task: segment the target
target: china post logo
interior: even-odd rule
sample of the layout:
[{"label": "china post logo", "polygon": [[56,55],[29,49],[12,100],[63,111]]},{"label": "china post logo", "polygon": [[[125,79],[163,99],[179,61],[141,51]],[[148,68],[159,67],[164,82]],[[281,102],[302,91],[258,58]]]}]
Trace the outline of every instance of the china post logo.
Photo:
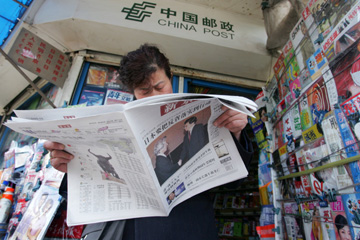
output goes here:
[{"label": "china post logo", "polygon": [[122,10],[122,12],[127,13],[125,19],[135,21],[141,22],[143,21],[145,17],[150,17],[152,13],[153,12],[146,11],[147,8],[155,8],[156,4],[155,3],[147,2],[144,1],[142,4],[136,3],[135,2],[131,8],[124,7]]}]

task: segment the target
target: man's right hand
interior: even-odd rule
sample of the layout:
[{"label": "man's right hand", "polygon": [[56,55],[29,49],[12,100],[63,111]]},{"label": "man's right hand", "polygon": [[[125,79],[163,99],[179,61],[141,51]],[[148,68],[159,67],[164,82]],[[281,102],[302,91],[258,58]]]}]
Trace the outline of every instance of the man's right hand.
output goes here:
[{"label": "man's right hand", "polygon": [[50,157],[50,162],[53,167],[59,171],[67,173],[67,165],[74,157],[73,155],[65,151],[64,152],[65,147],[63,144],[55,142],[47,141],[44,144],[44,148],[48,150],[50,153],[51,159]]}]

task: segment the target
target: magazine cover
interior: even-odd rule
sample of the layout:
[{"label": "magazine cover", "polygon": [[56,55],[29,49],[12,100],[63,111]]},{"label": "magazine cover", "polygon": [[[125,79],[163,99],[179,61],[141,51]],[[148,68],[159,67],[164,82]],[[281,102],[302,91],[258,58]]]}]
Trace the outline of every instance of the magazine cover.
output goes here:
[{"label": "magazine cover", "polygon": [[306,196],[304,188],[302,184],[301,179],[302,178],[298,177],[294,179],[294,182],[296,194],[299,198],[305,198]]},{"label": "magazine cover", "polygon": [[300,204],[301,207],[302,219],[304,227],[304,231],[305,239],[321,239],[322,232],[320,218],[319,220],[320,213],[318,204],[315,202],[305,202]]},{"label": "magazine cover", "polygon": [[81,104],[86,103],[86,106],[91,106],[102,105],[104,100],[105,94],[105,89],[86,87],[83,90],[79,100],[78,104]]},{"label": "magazine cover", "polygon": [[126,89],[124,89],[124,85],[121,83],[120,78],[119,68],[117,67],[113,67],[105,66],[106,70],[107,74],[106,73],[107,79],[106,77],[105,87],[107,88],[116,89],[120,89],[124,91],[126,91]]},{"label": "magazine cover", "polygon": [[297,98],[293,98],[293,94],[291,93],[290,88],[285,97],[286,109],[287,110],[293,103],[296,99]]},{"label": "magazine cover", "polygon": [[321,123],[326,113],[331,110],[327,91],[326,86],[324,83],[324,79],[322,77],[316,81],[308,90],[306,94],[307,95],[308,105],[310,109],[313,124]]},{"label": "magazine cover", "polygon": [[36,193],[20,222],[14,233],[8,239],[12,240],[19,239],[41,239],[44,237],[47,230],[60,204],[61,197],[58,193],[58,188],[51,186],[50,182],[46,183],[42,186]]},{"label": "magazine cover", "polygon": [[280,193],[282,197],[282,199],[292,199],[296,197],[296,191],[293,179],[289,178],[280,181]]},{"label": "magazine cover", "polygon": [[274,133],[273,137],[275,137],[274,142],[275,140],[275,149],[277,149],[284,145],[285,141],[284,136],[283,122],[282,121],[278,121],[278,122],[274,128]]},{"label": "magazine cover", "polygon": [[285,81],[285,74],[284,57],[284,53],[281,53],[273,67],[274,73],[277,81],[277,85],[278,89],[279,99],[283,99],[285,97],[287,90],[286,85],[284,85]]},{"label": "magazine cover", "polygon": [[293,118],[292,111],[289,111],[285,113],[282,119],[283,123],[283,127],[285,139],[286,144],[287,152],[293,152],[295,149],[295,127]]},{"label": "magazine cover", "polygon": [[304,9],[302,13],[302,17],[304,20],[306,28],[307,27],[311,40],[312,44],[313,44],[315,49],[319,48],[320,46],[319,40],[320,40],[322,35],[319,33],[318,29],[318,25],[314,18],[314,16],[312,12],[312,8],[314,1],[318,1],[316,0],[309,0]]},{"label": "magazine cover", "polygon": [[[346,118],[342,110],[337,107],[335,107],[334,112],[335,112],[335,116],[338,124],[340,133],[345,149],[348,158],[349,157],[355,156],[359,154],[359,150],[358,145],[347,122]],[[352,179],[355,184],[360,182],[360,170],[359,161],[349,163],[349,167],[351,172]],[[356,191],[360,191],[360,186],[355,186]]]},{"label": "magazine cover", "polygon": [[360,36],[359,31],[359,9],[360,5],[359,1],[349,0],[351,1],[343,1],[339,2],[338,7],[339,13],[335,22],[336,26],[332,30],[325,38],[324,36],[324,40],[321,44],[321,47],[325,55],[329,62],[333,61],[335,57],[346,50],[349,47],[357,41]]},{"label": "magazine cover", "polygon": [[346,239],[352,239],[351,234],[351,233],[345,211],[343,202],[341,198],[341,196],[336,196],[336,202],[330,202],[330,206],[332,211],[332,219],[334,224],[334,228],[336,237],[337,240]]},{"label": "magazine cover", "polygon": [[294,48],[297,61],[299,68],[300,72],[301,71],[307,66],[306,64],[306,60],[310,58],[315,51],[315,49],[309,34],[309,32],[305,24],[303,17],[301,17],[293,29],[290,34],[290,39],[292,42],[293,48]]},{"label": "magazine cover", "polygon": [[263,186],[267,184],[267,183],[271,181],[271,168],[269,168],[268,164],[270,163],[269,160],[269,154],[266,150],[262,149],[260,149],[259,153],[259,157],[258,174],[259,186]]},{"label": "magazine cover", "polygon": [[300,72],[299,77],[300,82],[301,90],[300,96],[304,93],[311,84],[313,82],[309,71],[307,67]]},{"label": "magazine cover", "polygon": [[294,126],[294,130],[293,135],[295,139],[296,139],[302,135],[301,118],[300,116],[299,105],[297,102],[291,109],[290,111],[291,113]]},{"label": "magazine cover", "polygon": [[347,154],[347,157],[350,157],[355,156],[359,154],[358,149],[359,151],[358,145],[349,125],[344,113],[343,112],[340,108],[340,106],[336,105],[334,109],[334,113],[338,124],[339,129],[343,144],[344,144],[345,150]]},{"label": "magazine cover", "polygon": [[[304,239],[301,218],[300,218],[293,216],[299,214],[299,210],[298,205],[294,202],[285,202],[283,205],[284,214],[284,218],[288,239],[291,240]],[[295,214],[293,215],[290,214]]]},{"label": "magazine cover", "polygon": [[352,235],[352,239],[356,240],[360,239],[360,193],[353,193],[351,194],[346,194],[341,196],[342,198],[343,203],[350,230]]},{"label": "magazine cover", "polygon": [[254,114],[255,118],[248,118],[248,121],[252,129],[255,136],[256,141],[260,149],[264,148],[267,144],[267,140],[266,138],[267,134],[267,130],[265,124],[265,123],[268,119],[267,114],[264,98],[264,91],[261,91],[257,96],[255,102],[258,106],[258,111],[252,114]]},{"label": "magazine cover", "polygon": [[103,67],[99,65],[90,65],[88,72],[87,78],[87,82],[86,83],[90,85],[94,85],[103,87],[104,86],[107,79],[108,78],[107,73],[106,67]]},{"label": "magazine cover", "polygon": [[277,80],[278,82],[284,73],[285,69],[284,62],[284,57],[285,59],[284,53],[281,53],[273,67],[273,69]]},{"label": "magazine cover", "polygon": [[289,87],[293,99],[297,99],[300,96],[301,92],[301,85],[300,78],[296,77],[298,78],[296,78],[290,82]]},{"label": "magazine cover", "polygon": [[356,44],[352,45],[344,55],[340,55],[334,60],[332,65],[330,68],[335,81],[338,93],[339,103],[340,104],[350,98],[356,95],[360,92],[360,62],[359,39]]},{"label": "magazine cover", "polygon": [[[305,196],[308,197],[312,193],[311,182],[309,175],[303,175],[300,177],[304,192]],[[299,171],[304,171],[308,169],[303,151],[303,149],[299,149],[295,154],[296,154],[296,157],[298,165]]]},{"label": "magazine cover", "polygon": [[277,106],[276,111],[276,115],[277,119],[281,118],[282,116],[285,112],[287,107],[287,103],[285,98],[283,98],[279,103]]},{"label": "magazine cover", "polygon": [[[300,71],[295,55],[295,53],[294,49],[290,40],[289,39],[283,48],[282,51],[284,54],[284,62],[285,70],[284,77],[285,77],[282,83],[282,87],[284,87],[286,91],[283,90],[283,96],[287,94],[288,91],[291,91],[291,85],[294,80],[297,79]],[[299,89],[295,89],[295,91],[300,91],[300,87],[299,85],[298,87]],[[294,97],[293,95],[293,99],[296,99],[295,95]]]},{"label": "magazine cover", "polygon": [[328,65],[327,59],[326,58],[323,53],[321,49],[319,47],[311,56],[311,57],[306,60],[307,67],[308,67],[311,78],[314,80],[318,79],[322,74],[322,69]]},{"label": "magazine cover", "polygon": [[105,98],[104,103],[104,105],[118,104],[118,103],[122,104],[133,101],[134,95],[128,92],[112,89],[107,89]]},{"label": "magazine cover", "polygon": [[320,218],[319,220],[321,221],[322,235],[324,240],[336,240],[336,238],[333,220],[332,215],[331,207],[328,205],[328,206],[319,208],[320,214]]},{"label": "magazine cover", "polygon": [[266,101],[266,108],[268,113],[270,113],[270,115],[275,115],[273,114],[276,109],[276,107],[280,100],[279,95],[279,93],[276,76],[274,74],[273,76],[269,82],[266,86],[265,91],[264,90],[265,96],[269,99]]},{"label": "magazine cover", "polygon": [[355,141],[360,141],[360,93],[358,93],[358,94],[352,97],[345,101],[340,105],[343,112],[351,130],[355,138]]},{"label": "magazine cover", "polygon": [[333,109],[334,105],[338,103],[338,92],[337,90],[335,81],[331,71],[328,65],[324,67],[322,71],[322,75],[326,86],[329,100],[329,103],[332,109]]},{"label": "magazine cover", "polygon": [[307,5],[306,7],[306,11],[310,12],[311,15],[314,20],[314,23],[316,27],[316,32],[324,37],[330,32],[331,28],[331,19],[333,11],[330,11],[331,6],[330,1],[322,0],[310,0]]},{"label": "magazine cover", "polygon": [[[330,162],[328,158],[325,158],[329,155],[325,141],[323,137],[322,137],[304,146],[303,151],[307,165],[309,169],[314,168],[321,166]],[[330,189],[338,189],[336,183],[336,179],[333,173],[333,168],[327,168],[327,169],[320,171],[315,172],[310,174],[311,185],[313,192],[319,196],[322,196],[324,191],[326,192]]]},{"label": "magazine cover", "polygon": [[[321,124],[327,148],[330,155],[330,161],[335,162],[347,158],[346,153],[344,150],[344,145],[342,141],[340,132],[337,121],[335,116],[334,111],[329,111],[325,116]],[[340,166],[333,168],[336,179],[336,183],[339,189],[344,188],[353,184],[351,176],[350,168],[348,168],[348,165],[340,165]],[[353,192],[355,188],[348,188],[346,189],[339,192],[341,193],[346,193]]]},{"label": "magazine cover", "polygon": [[312,126],[313,124],[313,122],[310,109],[308,103],[308,99],[306,94],[300,98],[299,102],[299,106],[301,122],[301,127],[302,131],[306,130]]},{"label": "magazine cover", "polygon": [[291,153],[290,155],[289,153],[288,164],[289,162],[288,168],[290,173],[294,173],[299,172],[297,162],[296,155],[295,153]]}]

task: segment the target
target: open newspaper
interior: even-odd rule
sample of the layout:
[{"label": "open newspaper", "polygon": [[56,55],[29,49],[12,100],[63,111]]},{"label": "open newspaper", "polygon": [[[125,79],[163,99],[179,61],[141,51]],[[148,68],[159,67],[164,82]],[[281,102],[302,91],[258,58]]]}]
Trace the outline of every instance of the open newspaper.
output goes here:
[{"label": "open newspaper", "polygon": [[[65,150],[76,156],[68,165],[68,210],[67,222],[69,226],[114,220],[154,216],[167,216],[176,205],[197,194],[213,187],[246,177],[248,173],[229,131],[225,128],[218,128],[213,125],[214,120],[223,113],[220,106],[224,105],[251,116],[257,107],[254,102],[244,97],[220,95],[180,94],[168,94],[146,98],[122,105],[97,106],[82,108],[70,108],[39,110],[19,110],[15,112],[17,117],[6,122],[6,126],[20,133],[65,144]],[[187,131],[192,128],[190,137]]]}]

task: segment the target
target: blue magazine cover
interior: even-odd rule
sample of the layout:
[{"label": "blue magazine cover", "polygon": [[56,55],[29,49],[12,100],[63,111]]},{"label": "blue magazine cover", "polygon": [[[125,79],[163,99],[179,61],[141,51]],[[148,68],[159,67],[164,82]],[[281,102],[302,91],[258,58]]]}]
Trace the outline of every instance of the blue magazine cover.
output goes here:
[{"label": "blue magazine cover", "polygon": [[87,107],[88,106],[102,105],[104,100],[105,94],[106,96],[105,89],[95,88],[85,87],[82,92],[79,100],[78,104],[86,103]]},{"label": "blue magazine cover", "polygon": [[354,193],[352,194],[348,194],[342,195],[342,199],[347,219],[351,234],[353,239],[357,240],[360,239],[360,193]]},{"label": "blue magazine cover", "polygon": [[[354,137],[347,122],[343,112],[342,111],[339,107],[335,107],[334,111],[335,113],[336,119],[338,123],[341,136],[342,140],[344,144],[347,156],[347,157],[351,157],[355,156],[359,154],[358,147],[358,146]],[[360,172],[359,161],[349,163],[349,165],[354,184],[359,183],[360,183]],[[355,186],[356,191],[360,191],[360,186]]]}]

